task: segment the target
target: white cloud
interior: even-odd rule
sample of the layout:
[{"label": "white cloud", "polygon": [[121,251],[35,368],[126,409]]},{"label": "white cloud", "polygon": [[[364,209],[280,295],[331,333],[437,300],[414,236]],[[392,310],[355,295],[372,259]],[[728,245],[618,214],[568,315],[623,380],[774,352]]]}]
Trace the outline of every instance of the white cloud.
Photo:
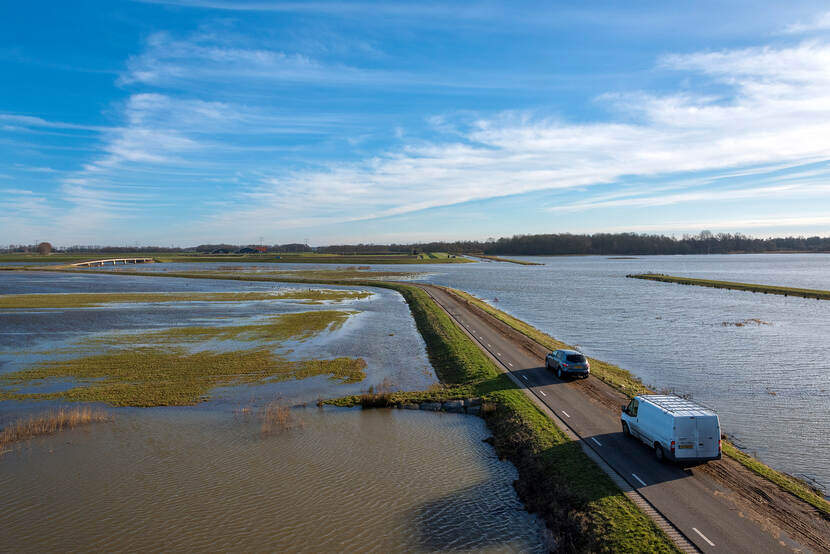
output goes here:
[{"label": "white cloud", "polygon": [[[406,214],[425,209],[542,190],[584,189],[585,201],[571,204],[572,209],[668,205],[720,199],[736,201],[763,196],[828,198],[828,188],[816,175],[787,175],[787,168],[830,160],[830,45],[812,40],[788,47],[766,47],[670,55],[660,58],[658,67],[708,81],[707,92],[683,91],[668,94],[606,95],[600,100],[627,114],[622,120],[579,123],[517,111],[470,121],[469,112],[458,118],[440,115],[428,121],[444,138],[425,142],[400,132],[401,147],[352,163],[329,163],[322,169],[285,171],[283,160],[258,153],[275,148],[262,134],[320,132],[333,124],[325,114],[305,118],[261,106],[212,100],[213,85],[229,87],[255,79],[326,79],[337,70],[301,56],[218,44],[212,38],[178,41],[163,33],[152,36],[147,52],[131,60],[124,82],[133,85],[167,85],[183,81],[195,83],[188,98],[153,92],[136,92],[124,103],[122,125],[99,129],[104,145],[100,156],[63,181],[62,196],[82,214],[84,208],[125,214],[137,203],[160,200],[165,192],[129,179],[136,172],[154,172],[154,183],[174,174],[193,174],[193,188],[217,181],[244,183],[232,198],[223,198],[223,209],[193,225],[213,236],[257,236],[262,229],[275,230]],[[662,180],[662,187],[602,196],[591,188],[632,176]],[[763,186],[721,187],[716,178],[776,172],[782,175],[767,178]],[[65,125],[7,113],[0,121],[29,126]],[[369,79],[376,75],[345,68],[341,79]],[[714,175],[708,183],[685,182],[700,172]],[[233,156],[238,150],[252,156],[243,161]]]},{"label": "white cloud", "polygon": [[805,23],[799,23],[791,24],[785,27],[784,33],[789,34],[801,34],[819,31],[826,31],[830,30],[830,12],[826,12],[816,17],[813,21]]},{"label": "white cloud", "polygon": [[[830,46],[810,41],[791,48],[761,48],[667,56],[659,62],[666,68],[706,75],[716,84],[727,85],[731,92],[717,97],[689,93],[616,98],[619,108],[636,110],[640,122],[575,124],[518,113],[478,121],[464,129],[462,140],[448,143],[419,143],[353,164],[332,165],[327,171],[301,172],[265,181],[249,195],[257,206],[223,214],[216,222],[247,221],[252,225],[293,226],[394,215],[467,201],[542,190],[574,188],[614,182],[624,176],[665,176],[670,179],[700,171],[717,172],[772,171],[784,165],[808,164],[830,158]],[[735,200],[765,195],[812,194],[826,198],[828,190],[805,182],[791,187],[784,174],[778,185],[710,193],[681,191],[667,196],[660,192],[635,199],[608,201],[604,205],[661,205],[719,197]]]}]

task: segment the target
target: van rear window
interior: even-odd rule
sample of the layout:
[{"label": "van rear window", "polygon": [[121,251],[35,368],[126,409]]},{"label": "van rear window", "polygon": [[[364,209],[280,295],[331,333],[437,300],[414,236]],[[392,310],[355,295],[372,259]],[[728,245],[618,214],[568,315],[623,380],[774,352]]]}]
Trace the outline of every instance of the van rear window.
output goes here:
[{"label": "van rear window", "polygon": [[581,363],[586,361],[586,360],[584,356],[580,354],[569,354],[566,358],[568,362],[572,362]]}]

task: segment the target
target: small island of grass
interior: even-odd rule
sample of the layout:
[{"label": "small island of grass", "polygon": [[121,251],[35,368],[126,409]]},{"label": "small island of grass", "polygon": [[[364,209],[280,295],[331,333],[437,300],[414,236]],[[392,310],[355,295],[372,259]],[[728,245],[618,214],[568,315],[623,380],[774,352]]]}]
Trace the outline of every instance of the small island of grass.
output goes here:
[{"label": "small island of grass", "polygon": [[747,291],[756,293],[771,294],[830,300],[830,291],[787,287],[780,286],[713,280],[675,276],[654,273],[632,274],[626,276],[632,278],[679,284],[701,286],[706,287]]}]

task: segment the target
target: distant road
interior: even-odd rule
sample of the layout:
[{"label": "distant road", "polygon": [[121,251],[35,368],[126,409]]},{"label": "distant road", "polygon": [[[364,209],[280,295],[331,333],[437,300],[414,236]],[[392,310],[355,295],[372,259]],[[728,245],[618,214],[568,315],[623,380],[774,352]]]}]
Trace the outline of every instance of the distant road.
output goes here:
[{"label": "distant road", "polygon": [[588,446],[650,503],[702,552],[745,553],[809,551],[830,551],[830,538],[809,530],[804,531],[812,538],[810,548],[806,548],[793,540],[774,523],[733,501],[735,494],[699,468],[686,470],[674,465],[662,464],[655,459],[653,451],[638,441],[624,437],[621,431],[619,408],[625,401],[623,396],[595,378],[573,382],[563,382],[544,366],[544,361],[540,354],[544,348],[480,310],[470,306],[442,289],[420,284],[472,337],[535,395],[537,401],[550,409]]}]

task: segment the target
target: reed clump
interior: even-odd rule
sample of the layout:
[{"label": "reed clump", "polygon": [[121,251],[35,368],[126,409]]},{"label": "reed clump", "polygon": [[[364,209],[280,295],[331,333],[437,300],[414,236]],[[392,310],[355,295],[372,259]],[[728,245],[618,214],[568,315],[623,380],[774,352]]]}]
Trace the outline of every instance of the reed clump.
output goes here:
[{"label": "reed clump", "polygon": [[262,424],[261,425],[261,431],[263,435],[281,432],[295,428],[304,426],[304,422],[299,418],[292,414],[291,409],[287,406],[283,405],[276,401],[273,401],[264,407],[261,413]]},{"label": "reed clump", "polygon": [[398,402],[394,394],[395,384],[387,378],[384,378],[382,382],[376,387],[371,385],[368,390],[362,393],[359,398],[359,403],[362,408],[380,408],[389,407],[397,404]]},{"label": "reed clump", "polygon": [[14,443],[31,439],[38,436],[52,434],[67,429],[82,425],[107,421],[111,418],[105,411],[88,407],[76,407],[74,408],[63,408],[18,420],[3,428],[0,432],[0,453],[7,446]]}]

